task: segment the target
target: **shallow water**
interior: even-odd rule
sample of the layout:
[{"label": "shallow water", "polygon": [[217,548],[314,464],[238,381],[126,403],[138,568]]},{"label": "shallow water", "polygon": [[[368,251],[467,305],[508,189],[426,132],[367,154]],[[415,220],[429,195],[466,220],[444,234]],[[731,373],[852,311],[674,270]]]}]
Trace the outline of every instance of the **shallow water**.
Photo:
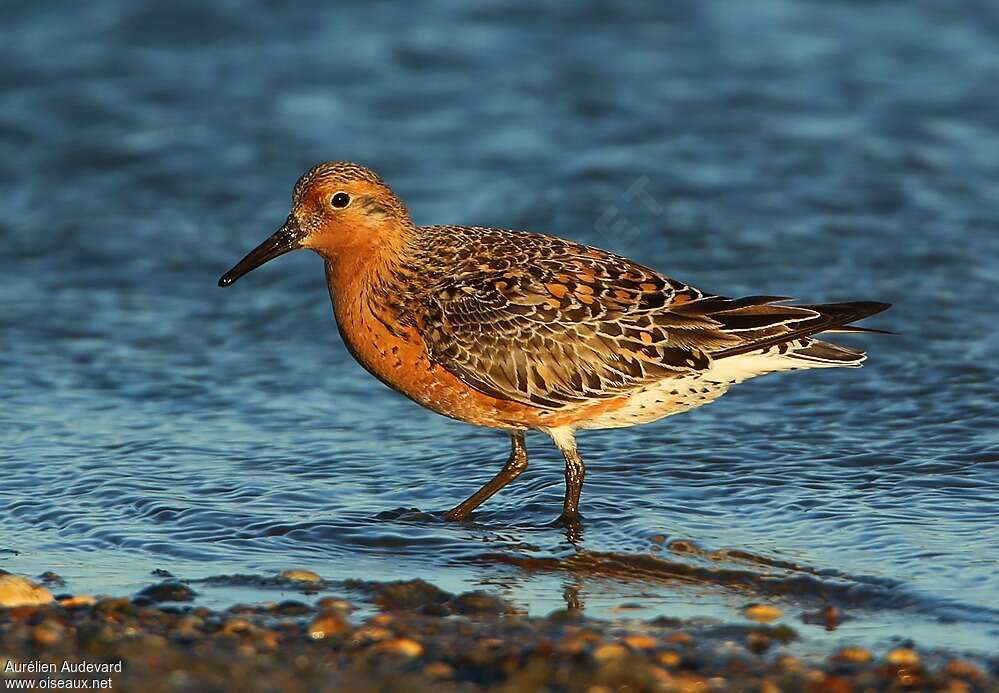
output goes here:
[{"label": "shallow water", "polygon": [[[618,6],[587,2],[560,16],[535,3],[434,3],[430,10],[372,2],[293,10],[231,2],[161,4],[111,0],[68,9],[9,3],[1,7],[0,232],[4,246],[0,301],[0,568],[30,574],[54,569],[73,591],[124,594],[149,583],[155,567],[192,579],[306,566],[333,580],[423,577],[447,589],[491,588],[538,614],[580,603],[589,615],[734,618],[750,602],[775,602],[812,648],[844,640],[881,644],[906,636],[925,646],[989,653],[999,644],[999,416],[997,412],[999,287],[999,15],[990,3],[699,2]],[[330,157],[359,160],[382,172],[422,223],[474,223],[552,232],[621,252],[709,291],[792,295],[809,300],[878,299],[897,305],[871,323],[902,336],[841,339],[873,353],[865,369],[774,375],[742,385],[710,407],[645,427],[579,436],[588,471],[581,538],[547,525],[560,509],[563,473],[557,453],[541,434],[528,436],[532,468],[463,525],[445,525],[436,516],[494,474],[507,454],[506,436],[437,417],[381,386],[350,359],[335,332],[319,259],[303,253],[281,259],[222,292],[217,277],[284,219],[291,184],[307,166]],[[852,617],[833,633],[799,619],[829,602]],[[260,594],[225,583],[200,589],[206,603],[227,604]]]}]

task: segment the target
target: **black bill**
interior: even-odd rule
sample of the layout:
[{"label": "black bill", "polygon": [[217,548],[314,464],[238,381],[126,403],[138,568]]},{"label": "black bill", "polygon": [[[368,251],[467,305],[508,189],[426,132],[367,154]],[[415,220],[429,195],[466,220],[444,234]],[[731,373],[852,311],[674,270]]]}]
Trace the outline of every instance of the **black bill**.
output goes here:
[{"label": "black bill", "polygon": [[282,227],[250,252],[231,269],[220,278],[218,285],[224,287],[231,285],[239,278],[267,262],[279,256],[302,247],[301,242],[305,235],[293,217],[290,215]]}]

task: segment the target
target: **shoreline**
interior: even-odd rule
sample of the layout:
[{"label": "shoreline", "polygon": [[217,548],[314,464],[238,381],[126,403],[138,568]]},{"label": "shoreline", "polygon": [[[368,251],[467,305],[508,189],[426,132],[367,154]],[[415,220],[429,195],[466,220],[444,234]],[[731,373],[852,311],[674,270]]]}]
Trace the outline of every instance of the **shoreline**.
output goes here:
[{"label": "shoreline", "polygon": [[[609,620],[591,618],[574,609],[558,610],[544,617],[526,617],[505,600],[484,592],[449,593],[421,580],[390,582],[354,581],[344,590],[363,599],[309,595],[310,586],[323,580],[310,571],[287,571],[272,580],[304,592],[303,598],[211,609],[191,604],[195,593],[186,583],[173,579],[151,585],[132,597],[53,596],[37,584],[36,602],[0,608],[0,676],[6,679],[49,679],[68,687],[85,680],[90,687],[166,691],[230,689],[300,691],[323,689],[370,691],[396,689],[409,691],[508,690],[743,690],[774,691],[920,690],[999,691],[999,660],[982,661],[908,645],[877,653],[860,647],[843,647],[819,657],[789,655],[785,649],[798,636],[791,626],[767,624],[768,607],[760,605],[755,623],[724,623],[666,618]],[[31,582],[6,574],[4,583]]]}]

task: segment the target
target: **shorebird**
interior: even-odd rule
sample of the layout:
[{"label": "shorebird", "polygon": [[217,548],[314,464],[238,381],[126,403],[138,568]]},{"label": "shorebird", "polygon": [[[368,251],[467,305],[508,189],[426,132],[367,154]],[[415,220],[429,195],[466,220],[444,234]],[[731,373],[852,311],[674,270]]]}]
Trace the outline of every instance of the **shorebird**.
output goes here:
[{"label": "shorebird", "polygon": [[706,404],[724,394],[734,384],[765,373],[822,367],[858,367],[867,354],[815,338],[821,332],[879,332],[849,325],[888,308],[890,304],[866,301],[787,306],[788,298],[776,296],[729,297],[707,293],[618,255],[557,237],[526,232],[464,226],[416,226],[403,203],[377,174],[353,162],[327,162],[310,169],[294,185],[290,215],[278,230],[249,253],[218,281],[223,287],[270,260],[295,249],[312,249],[323,258],[335,318],[344,344],[359,363],[383,383],[430,410],[455,419],[508,432],[512,451],[498,474],[444,517],[460,522],[528,467],[525,430],[547,432],[564,456],[566,489],[560,521],[577,524],[585,469],[574,439],[577,430],[625,427],[647,423]]}]

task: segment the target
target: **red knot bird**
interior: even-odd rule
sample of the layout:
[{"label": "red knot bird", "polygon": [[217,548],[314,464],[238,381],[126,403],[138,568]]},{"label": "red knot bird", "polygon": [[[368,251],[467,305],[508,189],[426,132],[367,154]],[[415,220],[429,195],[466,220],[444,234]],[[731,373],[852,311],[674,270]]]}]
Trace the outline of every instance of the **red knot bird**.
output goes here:
[{"label": "red knot bird", "polygon": [[508,460],[496,476],[445,515],[448,520],[462,520],[527,468],[525,430],[548,433],[565,458],[565,487],[562,522],[577,523],[585,468],[575,442],[578,430],[615,428],[647,423],[712,402],[736,383],[762,374],[799,369],[861,366],[866,353],[815,338],[823,332],[877,332],[850,324],[886,309],[890,304],[866,301],[788,306],[785,296],[729,297],[706,293],[619,255],[560,238],[528,232],[450,225],[416,226],[403,203],[376,173],[353,162],[327,162],[310,169],[294,186],[291,211],[282,227],[243,258],[218,281],[224,287],[266,262],[295,249],[312,249],[323,258],[336,321],[344,343],[359,363],[380,381],[434,412],[465,422],[507,431],[512,442]]}]

